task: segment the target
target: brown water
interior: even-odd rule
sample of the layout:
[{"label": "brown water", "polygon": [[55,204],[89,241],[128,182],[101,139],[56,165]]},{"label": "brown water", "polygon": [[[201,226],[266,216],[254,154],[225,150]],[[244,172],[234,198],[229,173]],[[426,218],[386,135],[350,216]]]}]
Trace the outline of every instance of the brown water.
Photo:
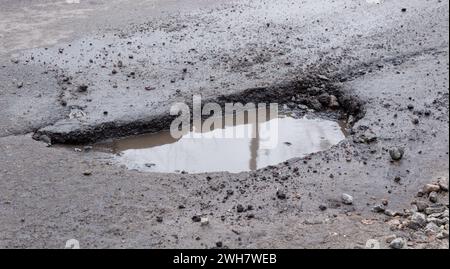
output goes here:
[{"label": "brown water", "polygon": [[[129,168],[141,171],[156,172],[184,172],[195,173],[226,171],[234,173],[246,171],[252,171],[272,165],[278,164],[295,157],[303,157],[309,154],[330,149],[334,145],[346,138],[339,122],[315,118],[311,119],[305,118],[297,119],[290,117],[280,117],[257,123],[247,121],[204,132],[191,132],[186,134],[180,139],[174,139],[169,131],[126,138],[101,145],[101,147],[106,147],[115,154],[115,160]],[[236,138],[224,138],[224,135],[237,134],[242,134]]]}]

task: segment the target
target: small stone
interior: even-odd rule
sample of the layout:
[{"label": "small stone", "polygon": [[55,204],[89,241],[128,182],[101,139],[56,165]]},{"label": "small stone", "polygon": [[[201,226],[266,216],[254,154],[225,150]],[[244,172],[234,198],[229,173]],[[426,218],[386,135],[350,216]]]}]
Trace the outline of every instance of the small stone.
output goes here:
[{"label": "small stone", "polygon": [[436,238],[440,240],[447,239],[449,238],[449,231],[446,230],[442,231],[442,232],[438,234]]},{"label": "small stone", "polygon": [[383,205],[378,205],[372,208],[373,212],[378,213],[384,213],[386,211],[386,207]]},{"label": "small stone", "polygon": [[88,86],[86,85],[82,85],[78,86],[78,92],[82,93],[87,91],[88,90]]},{"label": "small stone", "polygon": [[384,211],[384,214],[390,217],[394,217],[400,214],[397,213],[399,212],[395,212],[397,211],[387,209],[387,210]]},{"label": "small stone", "polygon": [[368,129],[358,135],[354,138],[354,141],[358,143],[364,143],[369,144],[377,141],[378,137],[377,136],[371,129]]},{"label": "small stone", "polygon": [[446,211],[446,207],[442,205],[435,205],[428,207],[424,209],[424,210],[427,215],[438,214],[442,213]]},{"label": "small stone", "polygon": [[427,222],[426,217],[424,214],[416,212],[412,215],[408,226],[412,229],[417,230],[425,226]]},{"label": "small stone", "polygon": [[397,148],[394,148],[390,150],[389,151],[390,156],[392,160],[397,161],[401,160],[403,158],[404,154],[404,149],[402,148],[395,147]]},{"label": "small stone", "polygon": [[445,192],[448,192],[449,191],[449,187],[447,183],[439,181],[439,185],[440,189],[441,190]]},{"label": "small stone", "polygon": [[23,87],[24,85],[24,83],[22,82],[18,82],[17,84],[17,88],[19,88],[19,89]]},{"label": "small stone", "polygon": [[297,106],[297,107],[302,110],[308,110],[308,106],[300,104]]},{"label": "small stone", "polygon": [[86,170],[88,171],[84,171],[83,174],[85,176],[91,176],[92,175],[92,171]]},{"label": "small stone", "polygon": [[351,195],[344,193],[343,195],[342,193],[341,199],[344,204],[348,205],[352,205],[353,203],[353,197]]},{"label": "small stone", "polygon": [[322,110],[322,106],[320,102],[318,100],[314,99],[309,101],[309,106],[313,109],[317,111],[318,111]]},{"label": "small stone", "polygon": [[391,235],[387,237],[386,238],[385,242],[389,244],[394,240],[398,237],[395,235]]},{"label": "small stone", "polygon": [[159,216],[157,218],[156,216],[156,220],[158,223],[162,223],[163,221],[163,217]]},{"label": "small stone", "polygon": [[278,190],[276,193],[277,198],[281,200],[285,200],[287,197],[285,193],[281,190]]},{"label": "small stone", "polygon": [[393,240],[392,241],[389,246],[391,247],[389,248],[396,249],[402,249],[404,247],[405,243],[404,239],[402,238],[397,238]]},{"label": "small stone", "polygon": [[414,125],[418,125],[420,122],[418,117],[414,117],[412,120],[412,122]]},{"label": "small stone", "polygon": [[421,212],[425,211],[426,207],[427,209],[429,205],[427,203],[420,201],[418,201],[415,203],[419,212]]},{"label": "small stone", "polygon": [[255,217],[256,216],[252,213],[248,213],[250,214],[247,214],[246,218],[247,216],[247,219],[254,219]]},{"label": "small stone", "polygon": [[325,107],[328,107],[330,103],[331,99],[330,95],[326,93],[323,94],[322,94],[318,97],[318,101]]},{"label": "small stone", "polygon": [[327,76],[323,75],[319,75],[321,74],[317,75],[318,78],[325,81],[330,81],[330,80]]},{"label": "small stone", "polygon": [[433,217],[429,217],[428,219],[427,217],[427,222],[429,223],[433,223],[437,225],[437,226],[441,226],[447,224],[448,224],[448,218],[444,218],[442,219]]},{"label": "small stone", "polygon": [[419,212],[417,205],[413,204],[409,210],[409,214],[407,215],[411,215],[411,211],[413,214],[415,212]]},{"label": "small stone", "polygon": [[16,58],[12,58],[11,61],[12,63],[17,64],[19,63],[19,60]]},{"label": "small stone", "polygon": [[323,211],[327,210],[327,206],[322,204],[320,206],[319,204],[319,208],[322,212]]},{"label": "small stone", "polygon": [[438,234],[440,231],[440,229],[435,223],[431,222],[427,224],[425,228],[425,234],[428,236],[432,236]]},{"label": "small stone", "polygon": [[432,192],[438,192],[440,190],[440,186],[435,184],[426,184],[423,188],[423,193],[428,194]]},{"label": "small stone", "polygon": [[193,222],[201,222],[201,217],[196,215],[197,216],[193,216],[192,218]]},{"label": "small stone", "polygon": [[200,222],[202,226],[206,226],[209,225],[209,219],[205,217],[202,217],[200,221]]},{"label": "small stone", "polygon": [[238,213],[241,213],[245,211],[245,209],[243,205],[239,204],[240,205],[237,205],[236,209]]},{"label": "small stone", "polygon": [[429,200],[433,203],[437,203],[438,201],[438,196],[437,192],[431,192],[429,195]]},{"label": "small stone", "polygon": [[390,227],[394,228],[398,228],[402,223],[399,219],[395,218],[392,219],[387,222]]},{"label": "small stone", "polygon": [[339,108],[340,106],[339,102],[337,97],[333,95],[330,95],[330,98],[329,107],[333,109]]}]

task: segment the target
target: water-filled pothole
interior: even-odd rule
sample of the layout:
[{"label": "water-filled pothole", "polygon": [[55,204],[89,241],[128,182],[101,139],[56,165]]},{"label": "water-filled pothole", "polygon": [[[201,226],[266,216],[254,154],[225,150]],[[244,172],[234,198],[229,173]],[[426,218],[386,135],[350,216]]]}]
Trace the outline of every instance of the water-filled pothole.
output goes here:
[{"label": "water-filled pothole", "polygon": [[[96,145],[95,149],[113,153],[116,162],[125,166],[130,169],[148,172],[162,172],[166,173],[181,172],[196,173],[225,171],[234,173],[257,170],[272,165],[276,165],[296,157],[304,157],[309,154],[330,149],[334,145],[345,139],[342,122],[306,116],[298,118],[290,116],[278,116],[264,121],[248,120],[223,127],[204,132],[192,131],[184,135],[179,139],[174,139],[169,131],[130,137]],[[226,134],[238,134],[246,134],[239,137],[230,138]]]}]

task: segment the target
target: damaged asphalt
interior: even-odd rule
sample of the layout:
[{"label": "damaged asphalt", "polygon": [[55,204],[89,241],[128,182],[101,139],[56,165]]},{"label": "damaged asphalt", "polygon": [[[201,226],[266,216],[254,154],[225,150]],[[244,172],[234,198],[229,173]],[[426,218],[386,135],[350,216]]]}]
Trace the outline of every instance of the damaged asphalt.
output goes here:
[{"label": "damaged asphalt", "polygon": [[[187,0],[153,6],[151,15],[144,15],[149,4],[138,1],[123,7],[124,1],[82,3],[78,6],[51,2],[30,10],[8,1],[2,5],[0,60],[0,214],[0,248],[39,247],[63,248],[67,239],[76,238],[83,247],[116,248],[208,248],[215,247],[364,248],[368,239],[378,240],[383,247],[389,247],[394,235],[405,241],[404,248],[448,248],[448,192],[443,189],[430,196],[417,197],[418,192],[426,183],[448,182],[449,161],[448,156],[448,1],[383,1],[379,4],[357,1],[240,1],[197,4]],[[256,99],[313,106],[318,97],[326,92],[337,96],[343,112],[350,118],[350,137],[330,150],[251,173],[173,174],[142,173],[114,165],[106,154],[92,151],[74,151],[59,147],[48,147],[38,139],[54,143],[87,142],[168,128],[168,109],[173,102],[191,100],[193,94],[201,94],[204,99],[222,102],[227,100],[248,101]],[[421,228],[413,229],[408,223],[417,203],[443,204],[447,211],[447,223],[433,234]],[[21,18],[22,26],[7,26],[21,17],[15,13],[14,4],[33,15],[51,9],[56,21],[45,25]],[[105,19],[119,10],[130,17],[116,19]],[[393,161],[390,152],[401,148],[404,155]],[[342,194],[351,195],[353,202],[342,201]],[[178,14],[176,5],[186,5],[186,10]],[[53,24],[57,24],[50,33],[44,30]],[[208,218],[208,225],[202,225],[200,218]]]}]

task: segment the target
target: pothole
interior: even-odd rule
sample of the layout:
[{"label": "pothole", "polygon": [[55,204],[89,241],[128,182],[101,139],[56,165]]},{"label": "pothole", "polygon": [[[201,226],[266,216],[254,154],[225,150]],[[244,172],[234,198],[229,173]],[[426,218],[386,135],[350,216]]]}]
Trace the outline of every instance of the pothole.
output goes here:
[{"label": "pothole", "polygon": [[[62,121],[40,129],[33,135],[34,139],[43,141],[49,145],[86,145],[90,150],[92,144],[95,150],[105,152],[111,156],[115,163],[123,165],[130,169],[148,172],[174,173],[178,172],[201,173],[226,171],[234,173],[252,171],[284,162],[293,158],[301,158],[316,152],[327,150],[346,138],[346,132],[342,126],[349,128],[364,115],[363,102],[335,84],[336,79],[331,79],[321,76],[316,76],[266,87],[253,88],[234,94],[229,94],[205,100],[205,104],[214,103],[219,110],[225,108],[225,114],[219,113],[213,115],[225,115],[227,104],[276,104],[282,114],[266,120],[239,122],[221,126],[212,130],[201,131],[190,129],[179,139],[175,139],[168,130],[176,117],[167,113],[142,113],[142,117],[134,120],[126,119],[122,120],[78,123],[73,120]],[[217,137],[218,134],[237,132],[242,129],[247,129],[251,136],[229,138]],[[269,148],[263,138],[275,131],[268,128],[273,122],[277,123],[276,139]],[[194,101],[185,103],[188,110],[194,109]],[[191,116],[190,121],[195,121]]]},{"label": "pothole", "polygon": [[191,130],[178,139],[173,138],[170,131],[166,131],[129,137],[95,145],[95,149],[113,154],[113,158],[116,163],[124,165],[129,169],[147,172],[177,173],[182,172],[195,173],[218,172],[224,171],[234,173],[253,171],[266,167],[279,164],[290,159],[298,157],[300,158],[313,153],[327,150],[345,139],[345,132],[343,128],[343,122],[320,118],[315,115],[299,115],[285,114],[262,120],[246,118],[245,122],[237,122],[208,130],[197,131]]}]

